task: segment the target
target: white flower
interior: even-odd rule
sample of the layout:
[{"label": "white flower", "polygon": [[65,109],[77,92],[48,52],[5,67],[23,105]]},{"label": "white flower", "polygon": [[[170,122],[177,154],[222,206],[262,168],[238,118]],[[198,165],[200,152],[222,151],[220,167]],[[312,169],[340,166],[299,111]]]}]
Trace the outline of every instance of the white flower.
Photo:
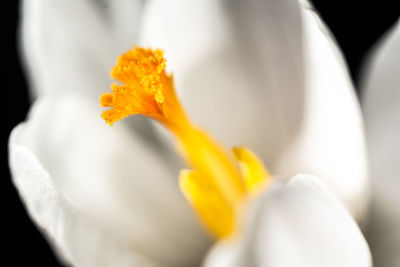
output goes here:
[{"label": "white flower", "polygon": [[[23,8],[23,50],[36,100],[26,121],[15,128],[10,139],[10,164],[14,180],[32,218],[45,233],[62,259],[75,266],[194,266],[202,263],[206,266],[351,266],[370,266],[371,261],[368,247],[360,231],[348,212],[357,219],[362,219],[368,199],[364,141],[360,114],[355,95],[341,56],[325,27],[307,3],[292,1],[152,1],[148,2],[119,0],[110,2],[41,0],[25,2]],[[182,165],[165,133],[144,118],[129,118],[114,128],[107,127],[99,116],[98,96],[109,87],[108,72],[118,54],[135,43],[163,48],[170,68],[174,72],[179,95],[190,116],[229,147],[242,143],[257,152],[272,173],[288,183],[266,191],[250,210],[240,239],[233,242],[218,241],[206,259],[205,254],[212,244],[179,191],[176,178]],[[305,172],[319,176],[296,175]]]}]

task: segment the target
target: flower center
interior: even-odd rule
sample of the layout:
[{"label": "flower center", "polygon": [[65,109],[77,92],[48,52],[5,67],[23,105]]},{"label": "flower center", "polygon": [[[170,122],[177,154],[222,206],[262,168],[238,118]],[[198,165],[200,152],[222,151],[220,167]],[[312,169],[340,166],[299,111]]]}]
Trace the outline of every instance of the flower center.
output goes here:
[{"label": "flower center", "polygon": [[191,165],[192,170],[182,170],[179,176],[181,190],[196,211],[199,217],[208,230],[217,237],[222,238],[232,235],[238,227],[239,216],[238,211],[247,198],[260,192],[270,181],[270,176],[259,159],[249,150],[243,147],[235,147],[232,154],[226,150],[204,131],[191,122],[185,113],[175,93],[172,75],[168,75],[165,70],[166,61],[161,50],[144,49],[136,47],[120,56],[116,65],[112,70],[111,76],[123,84],[111,84],[112,93],[103,93],[100,98],[100,106],[112,108],[102,112],[102,118],[110,125],[130,115],[141,114],[158,121],[174,134],[178,141],[181,153]]}]

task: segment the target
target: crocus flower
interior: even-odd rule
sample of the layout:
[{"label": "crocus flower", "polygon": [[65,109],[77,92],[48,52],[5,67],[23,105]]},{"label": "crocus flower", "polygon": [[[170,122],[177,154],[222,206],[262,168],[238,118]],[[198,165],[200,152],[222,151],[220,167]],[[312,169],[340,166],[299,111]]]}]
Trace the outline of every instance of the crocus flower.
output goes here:
[{"label": "crocus flower", "polygon": [[[147,2],[118,0],[110,1],[25,1],[23,6],[22,45],[35,101],[26,122],[15,127],[10,138],[10,164],[14,181],[32,217],[64,262],[76,266],[245,266],[371,266],[369,249],[355,221],[363,218],[368,198],[364,140],[359,109],[348,74],[338,49],[312,7],[304,1],[151,1]],[[110,84],[108,73],[118,54],[131,48],[134,43],[164,49],[169,71],[173,72],[178,95],[189,116],[228,148],[242,144],[254,151],[272,174],[275,182],[246,206],[238,236],[218,239],[209,236],[179,190],[177,175],[183,165],[167,132],[145,118],[128,118],[113,128],[107,126],[99,116],[98,97]]]}]

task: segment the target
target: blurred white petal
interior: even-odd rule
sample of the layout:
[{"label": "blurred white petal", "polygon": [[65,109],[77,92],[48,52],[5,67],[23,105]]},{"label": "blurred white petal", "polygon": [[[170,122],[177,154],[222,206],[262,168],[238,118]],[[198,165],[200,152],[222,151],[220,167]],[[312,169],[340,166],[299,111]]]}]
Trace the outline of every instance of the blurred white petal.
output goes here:
[{"label": "blurred white petal", "polygon": [[205,263],[205,267],[244,267],[248,266],[273,267],[338,267],[352,267],[356,266],[365,267],[371,266],[371,258],[368,246],[355,222],[331,193],[320,183],[318,178],[307,175],[296,175],[288,184],[273,189],[261,196],[255,205],[250,217],[250,222],[245,228],[242,239],[236,241],[217,244],[212,250]]},{"label": "blurred white petal", "polygon": [[298,172],[313,173],[323,178],[356,218],[361,217],[367,200],[365,151],[359,107],[343,60],[335,43],[317,16],[306,3],[298,5],[297,1],[284,0],[280,1],[200,1],[192,2],[176,0],[155,0],[146,5],[140,37],[140,44],[161,47],[165,50],[170,70],[174,73],[183,103],[193,120],[206,128],[227,146],[242,144],[251,148],[262,158],[272,173],[287,178]]},{"label": "blurred white petal", "polygon": [[10,142],[10,163],[13,175],[13,180],[32,218],[43,231],[50,242],[54,246],[63,262],[77,266],[119,267],[132,266],[156,266],[141,255],[137,254],[125,246],[118,243],[111,237],[106,235],[104,231],[95,224],[93,224],[87,215],[80,211],[71,207],[57,189],[49,175],[32,152],[24,146],[16,144],[14,140],[18,130],[16,128]]},{"label": "blurred white petal", "polygon": [[302,120],[302,128],[279,162],[279,173],[288,175],[292,175],[296,172],[303,172],[312,173],[322,177],[336,195],[345,205],[353,216],[357,219],[361,219],[368,202],[368,188],[365,141],[361,116],[357,98],[343,59],[339,50],[325,26],[313,10],[303,7],[302,12],[304,35],[304,54],[306,95]]},{"label": "blurred white petal", "polygon": [[371,167],[372,187],[372,207],[370,213],[368,226],[366,230],[367,237],[371,245],[375,266],[394,267],[400,266],[400,196],[399,192],[400,184],[400,166],[399,162],[400,140],[400,42],[400,21],[391,30],[379,44],[372,55],[363,78],[363,107],[365,115]]},{"label": "blurred white petal", "polygon": [[62,91],[77,91],[97,98],[100,93],[108,89],[110,84],[109,73],[111,67],[120,53],[133,46],[140,21],[140,14],[142,7],[142,1],[137,0],[131,1],[126,0],[106,1],[73,0],[65,1],[40,0],[34,1],[26,0],[23,4],[22,13],[22,51],[30,78],[34,95],[46,93],[58,93]]},{"label": "blurred white petal", "polygon": [[[116,43],[118,51],[113,52],[124,52],[128,49],[131,49],[136,42],[137,42],[138,32],[141,25],[141,22],[143,10],[144,0],[106,0],[106,2],[109,6],[110,12],[108,20],[111,28],[112,37],[113,37]],[[114,57],[114,61],[116,60]]]},{"label": "blurred white petal", "polygon": [[[136,132],[129,131],[122,125],[112,128],[106,125],[99,115],[99,111],[90,101],[72,94],[61,94],[56,97],[50,96],[41,98],[34,106],[27,122],[17,127],[14,132],[13,142],[30,150],[49,174],[56,188],[63,194],[70,205],[91,215],[96,221],[114,234],[135,252],[143,255],[164,266],[187,266],[199,261],[209,243],[192,211],[180,193],[177,182],[178,165],[166,155],[161,144],[152,146]],[[25,179],[33,179],[28,174]],[[26,197],[27,202],[31,198]]]}]

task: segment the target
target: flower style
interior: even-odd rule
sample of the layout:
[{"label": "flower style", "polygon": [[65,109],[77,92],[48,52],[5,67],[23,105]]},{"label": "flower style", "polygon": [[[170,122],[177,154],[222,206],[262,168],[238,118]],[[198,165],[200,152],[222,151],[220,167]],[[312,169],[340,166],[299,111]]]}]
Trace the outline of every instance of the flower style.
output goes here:
[{"label": "flower style", "polygon": [[[317,15],[308,3],[287,0],[279,1],[151,1],[147,3],[121,0],[106,3],[83,1],[42,1],[25,1],[23,9],[23,49],[36,100],[26,121],[14,129],[10,139],[10,161],[14,182],[26,204],[30,214],[66,263],[78,266],[258,266],[371,266],[371,260],[368,246],[354,221],[363,218],[368,199],[364,140],[359,109],[342,58]],[[243,224],[237,236],[217,241],[208,235],[179,190],[177,175],[183,165],[165,131],[144,118],[128,118],[112,129],[98,117],[98,95],[109,86],[108,72],[118,54],[130,48],[134,44],[163,48],[170,68],[174,74],[179,97],[189,117],[221,141],[224,148],[242,144],[254,151],[276,180],[245,209]],[[113,99],[109,94],[102,98],[103,105],[110,105]],[[165,101],[164,96],[156,93],[156,101]]]}]

